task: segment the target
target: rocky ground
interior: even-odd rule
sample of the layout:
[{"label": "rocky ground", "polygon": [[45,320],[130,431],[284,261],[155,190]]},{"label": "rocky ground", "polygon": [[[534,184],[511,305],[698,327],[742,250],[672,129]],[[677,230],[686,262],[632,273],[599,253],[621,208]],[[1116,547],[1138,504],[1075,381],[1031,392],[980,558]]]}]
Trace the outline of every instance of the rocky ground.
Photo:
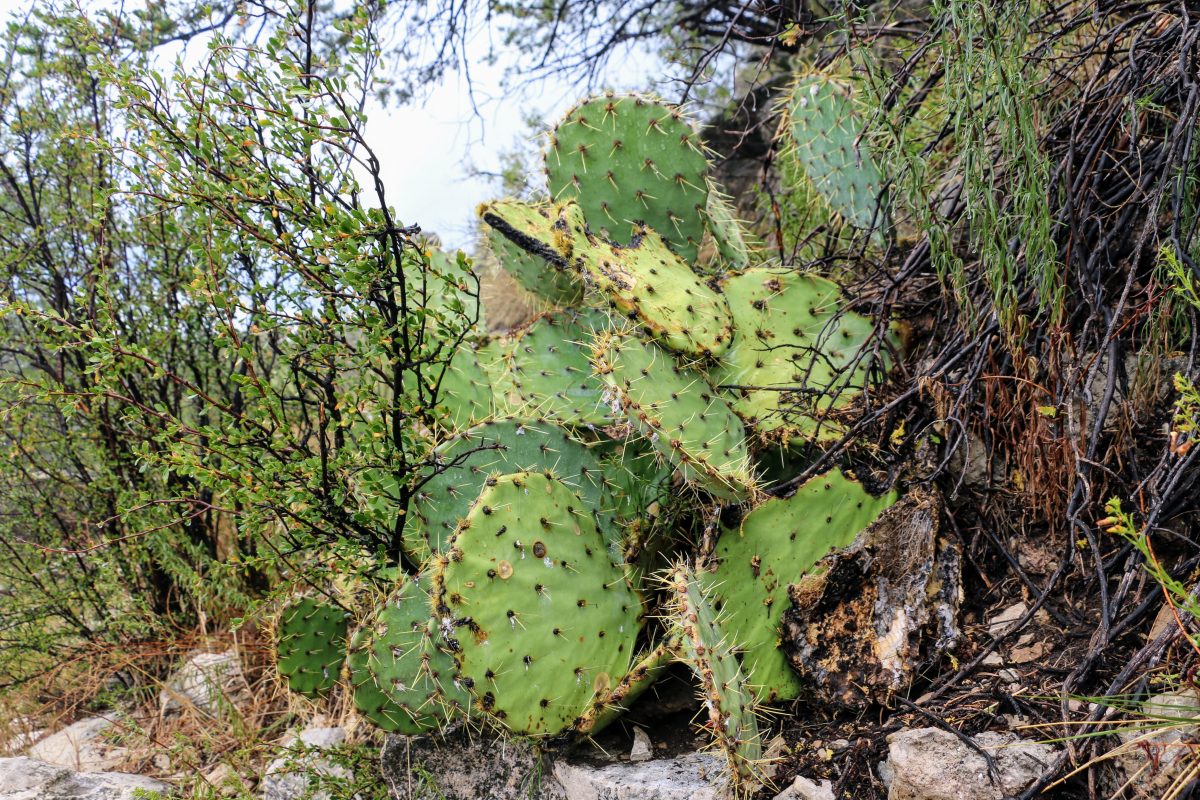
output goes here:
[{"label": "rocky ground", "polygon": [[[118,800],[179,796],[179,787],[190,787],[191,797],[260,798],[264,800],[360,800],[388,796],[401,800],[705,800],[724,797],[725,776],[719,756],[702,750],[710,737],[694,723],[698,712],[686,674],[671,674],[612,728],[570,752],[538,753],[525,742],[498,740],[476,730],[459,730],[438,738],[390,736],[382,744],[348,712],[334,719],[320,714],[280,732],[252,770],[244,762],[180,765],[129,731],[146,729],[143,709],[114,710],[81,718],[56,730],[23,729],[9,740],[9,757],[0,758],[0,800]],[[1050,621],[1017,602],[976,623],[964,617],[967,639],[960,658],[969,656],[980,640],[999,642],[951,692],[909,700],[896,696],[889,716],[849,718],[843,711],[802,702],[775,720],[767,752],[773,760],[773,786],[763,788],[759,796],[779,800],[886,797],[890,800],[999,800],[1021,796],[1068,757],[1070,746],[1032,724],[1031,705],[1048,702],[1036,679],[1060,658],[1071,658],[1053,639]],[[1128,797],[1157,798],[1186,787],[1196,772],[1193,743],[1200,734],[1200,694],[1190,690],[1152,697],[1143,708],[1176,721],[1165,729],[1134,719],[1114,735],[1102,790],[1110,796],[1125,790]],[[252,699],[237,650],[192,653],[164,682],[152,704],[160,720],[200,712],[214,725],[238,717],[232,712]],[[1086,796],[1086,786],[1071,780],[1047,788],[1044,797]],[[352,746],[379,754],[354,763],[343,756]],[[1018,624],[1025,619],[1037,624],[1018,636]],[[1119,711],[1092,707],[1115,719]]]}]

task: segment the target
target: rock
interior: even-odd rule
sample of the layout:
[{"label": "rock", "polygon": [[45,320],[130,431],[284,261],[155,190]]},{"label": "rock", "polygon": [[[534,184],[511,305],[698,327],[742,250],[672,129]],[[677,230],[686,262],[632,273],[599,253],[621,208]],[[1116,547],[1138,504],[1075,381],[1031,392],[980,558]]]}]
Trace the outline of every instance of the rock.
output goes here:
[{"label": "rock", "polygon": [[784,613],[781,646],[795,670],[815,687],[818,699],[828,704],[860,707],[874,700],[882,702],[907,687],[916,672],[958,644],[957,614],[961,602],[960,553],[955,538],[940,535],[940,499],[933,491],[914,491],[885,511],[849,547],[827,556],[810,572],[788,587],[792,606]]},{"label": "rock", "polygon": [[562,787],[566,800],[719,800],[725,797],[725,764],[717,755],[706,753],[690,753],[676,758],[660,759],[637,764],[616,764],[598,767],[562,760],[554,763],[554,775]]},{"label": "rock", "polygon": [[247,787],[232,767],[224,763],[219,763],[203,774],[203,781],[220,796],[236,796],[245,791]]},{"label": "rock", "polygon": [[1028,607],[1023,601],[1008,607],[990,619],[988,623],[988,633],[995,638],[999,638],[1011,630],[1016,623],[1028,613]]},{"label": "rock", "polygon": [[493,738],[477,733],[469,735],[462,731],[439,738],[424,736],[417,737],[387,736],[381,756],[381,771],[393,797],[400,800],[563,800],[565,796],[553,777],[547,764],[526,741]]},{"label": "rock", "polygon": [[160,710],[164,714],[178,712],[185,706],[192,707],[211,715],[218,715],[231,705],[245,698],[248,689],[236,651],[232,649],[221,653],[201,652],[192,654],[166,681],[159,695]]},{"label": "rock", "polygon": [[819,782],[815,782],[803,776],[797,776],[791,786],[776,796],[774,800],[835,800],[831,781],[823,780]]},{"label": "rock", "polygon": [[41,740],[29,748],[28,754],[33,758],[54,765],[83,772],[106,772],[114,770],[124,761],[128,751],[109,742],[103,737],[117,723],[114,718],[94,717],[81,720]]},{"label": "rock", "polygon": [[649,737],[643,729],[635,726],[634,729],[634,742],[629,757],[630,762],[642,762],[650,760],[653,756],[653,746]]},{"label": "rock", "polygon": [[1019,682],[1021,677],[1020,673],[1014,669],[1010,668],[1006,668],[998,671],[997,676],[1000,680],[1010,684]]},{"label": "rock", "polygon": [[1118,734],[1122,742],[1114,762],[1122,774],[1121,781],[1130,780],[1129,796],[1137,798],[1157,798],[1165,796],[1168,787],[1180,797],[1185,796],[1196,777],[1182,787],[1174,785],[1195,765],[1193,745],[1200,733],[1200,694],[1193,689],[1162,694],[1149,698],[1142,706],[1143,720],[1132,722],[1129,729]]},{"label": "rock", "polygon": [[343,797],[341,793],[331,791],[332,786],[322,785],[347,782],[353,779],[353,771],[319,752],[345,743],[346,731],[339,727],[310,727],[284,738],[282,746],[295,748],[293,752],[272,761],[268,766],[260,786],[260,792],[264,800],[330,800]]},{"label": "rock", "polygon": [[0,800],[135,800],[149,800],[154,797],[165,796],[171,789],[170,785],[142,776],[111,772],[75,772],[62,766],[26,757],[0,758]]},{"label": "rock", "polygon": [[345,743],[347,735],[345,729],[341,727],[331,726],[329,727],[308,727],[302,730],[293,741],[297,741],[306,746],[312,748],[323,749],[337,746]]},{"label": "rock", "polygon": [[1052,745],[1028,741],[1010,733],[985,732],[974,738],[975,743],[995,759],[998,782],[991,776],[985,758],[951,732],[934,728],[904,730],[888,736],[889,759],[879,772],[889,789],[888,800],[998,800],[1019,794],[1039,778],[1052,764],[1057,751]]}]

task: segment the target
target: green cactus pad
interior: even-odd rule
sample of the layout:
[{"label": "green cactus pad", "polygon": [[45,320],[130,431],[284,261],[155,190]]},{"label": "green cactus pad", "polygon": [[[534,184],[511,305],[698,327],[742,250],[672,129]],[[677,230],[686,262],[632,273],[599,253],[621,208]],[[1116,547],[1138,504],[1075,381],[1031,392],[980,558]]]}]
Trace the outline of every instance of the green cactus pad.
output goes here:
[{"label": "green cactus pad", "polygon": [[550,192],[556,200],[577,198],[588,224],[595,230],[607,229],[611,239],[625,243],[639,221],[659,232],[675,252],[688,261],[694,261],[703,233],[708,191],[706,177],[708,162],[698,135],[678,110],[646,97],[610,94],[586,100],[569,111],[553,130],[544,158]]},{"label": "green cactus pad", "polygon": [[437,646],[437,628],[433,621],[429,594],[419,579],[405,577],[385,603],[375,613],[366,627],[356,634],[349,658],[355,705],[368,719],[388,731],[412,735],[444,728],[449,721],[466,713],[470,706],[470,696],[457,682],[453,659]]},{"label": "green cactus pad", "polygon": [[849,546],[861,532],[898,498],[895,491],[875,498],[837,469],[809,480],[787,499],[769,499],[745,516],[738,531],[724,531],[716,546],[717,571],[703,575],[722,616],[722,624],[744,647],[743,663],[761,702],[772,702],[795,699],[802,687],[779,648],[781,619],[789,604],[787,589],[831,550]]},{"label": "green cactus pad", "polygon": [[669,617],[673,632],[679,643],[680,659],[689,665],[700,683],[701,694],[709,716],[709,729],[717,745],[725,754],[734,787],[740,794],[748,794],[763,783],[763,751],[755,708],[755,696],[739,663],[736,643],[727,635],[730,629],[718,615],[695,572],[690,568],[679,566],[671,571],[669,579]]},{"label": "green cactus pad", "polygon": [[855,106],[849,86],[828,76],[813,74],[801,78],[795,83],[788,101],[792,150],[814,186],[835,212],[856,228],[881,232],[887,227],[887,208],[883,196],[884,178],[866,142],[862,140],[864,121]]},{"label": "green cactus pad", "polygon": [[515,200],[502,200],[480,206],[479,215],[489,224],[488,243],[501,266],[513,276],[522,287],[556,305],[574,305],[583,298],[584,288],[578,277],[568,266],[570,251],[561,240],[555,247],[555,225],[561,210],[546,204],[530,204]]},{"label": "green cactus pad", "polygon": [[640,624],[641,600],[629,584],[622,569],[611,562],[586,502],[564,483],[540,473],[523,472],[492,478],[456,531],[445,553],[434,561],[434,601],[444,637],[454,651],[460,677],[470,686],[478,707],[516,733],[537,736],[558,734],[576,725],[598,695],[603,695],[628,673]]},{"label": "green cactus pad", "polygon": [[440,551],[479,494],[489,476],[528,470],[551,472],[583,497],[585,507],[597,515],[602,531],[612,539],[614,550],[619,553],[619,529],[612,516],[614,502],[598,457],[585,445],[572,437],[568,431],[551,423],[540,423],[511,419],[485,423],[452,437],[437,448],[436,458],[446,469],[428,479],[410,506],[404,544],[409,555],[420,564],[432,553]]},{"label": "green cactus pad", "polygon": [[719,192],[710,189],[707,208],[708,231],[725,267],[732,270],[741,270],[749,267],[751,259],[751,251],[741,223],[737,218],[735,210],[730,201]]},{"label": "green cactus pad", "polygon": [[732,317],[726,300],[701,280],[684,261],[670,251],[656,232],[643,228],[636,233],[628,246],[620,247],[596,240],[586,257],[577,260],[593,285],[608,298],[613,307],[644,328],[647,333],[673,351],[690,356],[719,356],[727,350],[732,334]]},{"label": "green cactus pad", "polygon": [[727,403],[699,372],[680,366],[659,347],[628,334],[611,334],[599,339],[593,355],[594,367],[615,391],[615,401],[628,418],[665,458],[680,471],[684,479],[723,500],[742,502],[753,494],[755,481],[750,462],[744,428]]},{"label": "green cactus pad", "polygon": [[281,612],[277,633],[277,670],[287,679],[290,690],[309,696],[315,696],[327,691],[336,685],[344,658],[348,623],[346,614],[340,607],[305,597],[290,604]]},{"label": "green cactus pad", "polygon": [[[438,404],[446,409],[446,422],[452,430],[460,430],[495,417],[499,408],[492,388],[503,376],[505,349],[500,339],[489,339],[483,341],[465,343],[456,350],[437,384],[438,394]],[[437,380],[436,371],[432,371],[431,378]]]},{"label": "green cactus pad", "polygon": [[415,734],[423,731],[414,722],[408,713],[394,704],[382,691],[368,667],[372,630],[368,627],[358,629],[351,638],[347,660],[355,708],[363,717],[379,728],[389,733]]},{"label": "green cactus pad", "polygon": [[605,426],[612,422],[611,410],[603,403],[604,384],[592,371],[589,361],[591,342],[597,331],[608,328],[607,316],[598,311],[580,312],[565,310],[539,318],[510,340],[506,348],[504,379],[495,383],[495,391],[500,394],[507,414],[555,421],[567,426]]},{"label": "green cactus pad", "polygon": [[756,267],[726,281],[723,288],[736,322],[734,342],[710,375],[716,386],[725,387],[735,411],[765,440],[804,440],[827,441],[841,436],[841,427],[825,417],[830,411],[848,406],[867,383],[870,358],[859,358],[859,350],[874,337],[874,323],[865,317],[845,310],[839,286],[821,277]]}]

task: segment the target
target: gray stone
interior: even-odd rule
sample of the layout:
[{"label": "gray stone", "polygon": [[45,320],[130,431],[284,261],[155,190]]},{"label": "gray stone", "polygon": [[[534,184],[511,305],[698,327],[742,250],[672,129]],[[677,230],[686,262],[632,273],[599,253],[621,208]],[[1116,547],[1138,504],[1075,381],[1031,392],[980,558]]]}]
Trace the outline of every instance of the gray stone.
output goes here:
[{"label": "gray stone", "polygon": [[998,782],[990,775],[985,759],[952,732],[934,728],[902,730],[889,736],[889,759],[880,769],[880,774],[889,789],[888,800],[997,800],[1018,794],[1032,784],[1050,767],[1057,753],[1056,748],[1048,744],[1028,741],[1010,733],[985,732],[974,738],[975,743],[995,759]]},{"label": "gray stone", "polygon": [[824,780],[817,782],[802,776],[797,776],[792,785],[776,796],[775,800],[835,800],[831,781]]},{"label": "gray stone", "polygon": [[653,745],[647,733],[641,728],[634,726],[634,740],[629,757],[630,762],[642,762],[647,761],[653,758]]},{"label": "gray stone", "polygon": [[381,769],[393,797],[399,800],[562,800],[565,796],[546,763],[526,741],[493,738],[486,734],[457,732],[441,738],[389,736],[383,747]]},{"label": "gray stone", "polygon": [[288,735],[280,745],[293,751],[272,761],[268,766],[260,785],[260,792],[264,800],[331,800],[344,795],[334,790],[334,786],[350,782],[354,776],[350,769],[319,752],[343,744],[346,738],[345,729],[338,727],[309,727],[299,732]]},{"label": "gray stone", "polygon": [[113,770],[123,762],[127,754],[127,750],[109,743],[104,737],[116,723],[115,718],[93,717],[80,720],[32,745],[28,752],[32,758],[55,765],[83,772],[105,772]]},{"label": "gray stone", "polygon": [[1023,601],[1008,607],[997,614],[988,621],[988,633],[995,638],[1001,637],[1014,627],[1018,621],[1028,613],[1028,607]]},{"label": "gray stone", "polygon": [[157,795],[164,797],[172,790],[169,785],[144,776],[107,772],[78,773],[61,766],[25,757],[0,758],[0,800],[136,800],[146,800]]},{"label": "gray stone", "polygon": [[[1121,741],[1114,760],[1120,773],[1121,782],[1129,782],[1130,796],[1137,798],[1156,798],[1164,796],[1168,787],[1183,797],[1194,782],[1183,777],[1184,771],[1194,768],[1193,745],[1200,733],[1200,695],[1192,689],[1178,692],[1161,694],[1150,698],[1142,706],[1143,720],[1131,723],[1131,728],[1118,734]],[[1187,781],[1181,786],[1176,786],[1182,781]]]},{"label": "gray stone", "polygon": [[653,760],[638,764],[616,764],[598,767],[567,761],[557,761],[554,766],[554,775],[562,786],[567,800],[720,800],[726,797],[726,785],[723,761],[717,755],[706,753],[692,753],[673,758]]},{"label": "gray stone", "polygon": [[185,707],[193,707],[207,714],[216,715],[246,697],[248,689],[236,651],[231,649],[221,653],[201,652],[192,654],[165,682],[159,696],[160,709],[163,714],[177,712]]}]

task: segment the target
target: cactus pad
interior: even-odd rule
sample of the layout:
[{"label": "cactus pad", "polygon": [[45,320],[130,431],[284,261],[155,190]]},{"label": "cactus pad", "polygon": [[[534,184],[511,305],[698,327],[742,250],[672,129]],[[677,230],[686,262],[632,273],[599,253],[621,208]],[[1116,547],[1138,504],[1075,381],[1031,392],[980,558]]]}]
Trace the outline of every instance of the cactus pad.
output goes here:
[{"label": "cactus pad", "polygon": [[495,383],[495,391],[501,393],[507,413],[531,418],[546,419],[572,426],[603,426],[611,423],[611,412],[603,401],[604,383],[593,374],[589,361],[591,341],[597,329],[607,328],[608,318],[600,312],[576,312],[568,310],[541,317],[515,336],[506,347],[504,379]]},{"label": "cactus pad", "polygon": [[749,794],[763,782],[762,764],[763,754],[755,709],[755,697],[739,664],[736,645],[729,638],[729,627],[721,621],[695,572],[688,567],[675,567],[669,575],[671,625],[679,643],[680,659],[689,665],[699,680],[703,700],[709,715],[709,727],[716,743],[726,755],[734,787],[742,794]]},{"label": "cactus pad", "polygon": [[405,577],[387,601],[375,613],[367,626],[356,634],[349,658],[355,705],[368,718],[386,730],[412,735],[442,728],[452,719],[466,713],[470,706],[470,696],[457,682],[452,657],[437,647],[437,629],[433,621],[429,595],[421,580]]},{"label": "cactus pad", "polygon": [[446,422],[452,429],[459,430],[489,419],[496,415],[497,406],[492,387],[501,378],[504,352],[498,338],[477,342],[465,343],[456,350],[442,373],[438,385],[438,404],[446,410]]},{"label": "cactus pad", "polygon": [[764,439],[808,439],[823,441],[840,436],[840,428],[824,417],[830,411],[847,406],[868,381],[869,357],[860,358],[860,349],[874,337],[874,323],[866,317],[844,310],[839,286],[823,278],[786,271],[755,268],[727,280],[723,288],[735,320],[735,341],[711,375],[715,385],[728,388],[734,410]]},{"label": "cactus pad", "polygon": [[788,605],[787,585],[794,583],[831,550],[849,546],[861,532],[897,499],[894,492],[875,498],[836,469],[811,479],[787,499],[769,499],[745,516],[738,531],[724,531],[716,546],[717,571],[703,575],[722,614],[722,623],[744,647],[743,663],[761,701],[768,702],[795,699],[801,687],[779,646],[781,620]]},{"label": "cactus pad", "polygon": [[553,735],[573,727],[595,701],[628,673],[640,624],[641,601],[620,568],[609,561],[605,542],[583,500],[563,482],[539,473],[523,472],[492,478],[454,534],[445,553],[434,560],[434,603],[447,644],[454,650],[460,677],[470,686],[478,707],[518,734]]},{"label": "cactus pad", "polygon": [[[570,252],[554,252],[552,260],[524,249],[493,226],[488,232],[488,245],[501,265],[524,288],[556,305],[573,305],[583,297],[583,287],[577,276],[568,269],[566,258]],[[557,209],[543,205],[531,205],[512,200],[495,202],[480,207],[480,215],[487,221],[492,221],[522,235],[527,243],[534,241],[539,243],[538,251],[548,246],[552,249],[554,223],[558,214]]]},{"label": "cactus pad", "polygon": [[315,696],[329,690],[337,683],[341,666],[345,656],[345,643],[347,632],[347,615],[340,607],[306,597],[298,600],[286,607],[281,614],[277,632],[277,670],[287,679],[290,690],[304,695]]},{"label": "cactus pad", "polygon": [[488,476],[528,470],[552,472],[584,499],[583,507],[597,514],[604,534],[618,541],[619,532],[611,516],[613,501],[599,460],[590,449],[554,424],[505,419],[482,424],[449,439],[438,448],[436,458],[445,468],[430,478],[419,491],[409,510],[410,516],[405,534],[405,550],[420,564],[433,552],[439,552],[478,496]]},{"label": "cactus pad", "polygon": [[866,143],[862,139],[865,124],[854,104],[849,86],[825,75],[815,74],[801,77],[794,86],[788,101],[792,147],[796,157],[815,187],[833,210],[854,227],[864,230],[884,231],[887,224],[887,209],[883,194],[884,178]]},{"label": "cactus pad", "polygon": [[594,366],[614,390],[616,404],[664,457],[681,472],[685,480],[724,500],[740,502],[751,496],[755,484],[742,423],[722,398],[699,372],[677,365],[671,357],[654,345],[627,334],[611,334],[598,340],[593,360]]},{"label": "cactus pad", "polygon": [[357,711],[370,722],[386,732],[410,734],[420,732],[409,714],[394,704],[382,691],[368,667],[372,630],[368,627],[358,629],[351,638],[347,659],[350,683],[353,690],[353,701]]},{"label": "cactus pad", "polygon": [[591,248],[578,262],[596,288],[606,296],[615,308],[645,329],[648,334],[670,349],[688,356],[719,356],[727,349],[732,333],[732,317],[725,299],[702,281],[683,260],[668,249],[660,236],[652,229],[640,228],[627,246],[619,247],[594,239]]},{"label": "cactus pad", "polygon": [[680,112],[655,100],[637,96],[608,94],[585,101],[570,110],[552,131],[544,159],[551,195],[556,199],[577,198],[588,224],[595,230],[606,229],[614,240],[624,244],[638,221],[658,231],[676,253],[688,261],[695,260],[704,229],[704,216],[708,193],[706,179],[708,163],[699,137]]}]

